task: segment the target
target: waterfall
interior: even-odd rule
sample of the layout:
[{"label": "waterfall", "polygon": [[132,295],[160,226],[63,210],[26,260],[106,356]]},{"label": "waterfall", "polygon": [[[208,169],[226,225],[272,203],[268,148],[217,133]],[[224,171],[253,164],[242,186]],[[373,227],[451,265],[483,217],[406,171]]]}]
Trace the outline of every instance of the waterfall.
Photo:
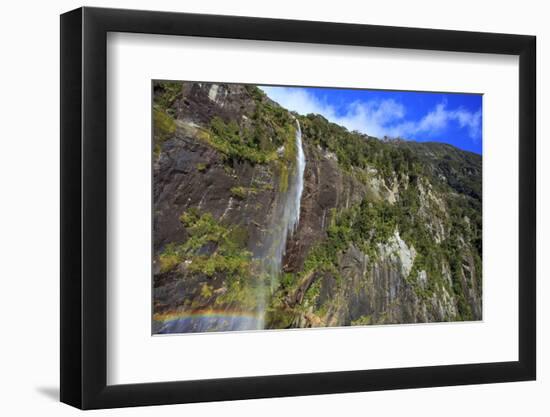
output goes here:
[{"label": "waterfall", "polygon": [[298,120],[296,120],[297,129],[295,142],[297,158],[296,161],[295,177],[294,181],[294,188],[292,191],[293,196],[290,197],[293,199],[290,209],[288,226],[288,230],[292,235],[295,231],[298,225],[300,216],[301,199],[303,191],[304,182],[305,160],[305,155],[303,149],[301,127]]},{"label": "waterfall", "polygon": [[267,255],[268,271],[273,279],[277,279],[282,270],[282,261],[285,251],[288,237],[293,235],[297,228],[299,222],[302,192],[303,192],[303,177],[305,169],[305,157],[303,149],[301,128],[297,119],[296,122],[296,133],[295,137],[296,155],[296,160],[293,166],[292,175],[289,177],[287,191],[280,195],[280,202],[276,205],[279,207],[275,211],[273,219],[273,227],[271,231],[271,251]]},{"label": "waterfall", "polygon": [[[304,185],[304,175],[306,162],[303,148],[301,127],[298,120],[295,118],[296,126],[295,142],[296,152],[296,159],[293,164],[292,174],[288,180],[288,186],[286,192],[279,194],[275,209],[272,215],[272,220],[269,234],[266,236],[262,245],[265,249],[260,256],[263,272],[269,276],[271,281],[271,291],[277,286],[282,270],[282,263],[286,248],[288,237],[293,235],[296,231],[299,223],[300,215],[301,201]],[[265,308],[267,300],[263,298],[258,302],[258,327],[263,329]]]},{"label": "waterfall", "polygon": [[304,186],[305,156],[303,149],[301,128],[298,120],[296,120],[296,126],[295,142],[296,152],[296,159],[293,171],[293,175],[289,177],[288,189],[286,193],[283,197],[283,211],[282,216],[274,220],[280,222],[279,227],[281,234],[278,244],[275,258],[278,262],[277,268],[275,272],[276,274],[281,272],[282,259],[285,253],[286,246],[288,235],[292,236],[298,227],[300,215],[301,201]]}]

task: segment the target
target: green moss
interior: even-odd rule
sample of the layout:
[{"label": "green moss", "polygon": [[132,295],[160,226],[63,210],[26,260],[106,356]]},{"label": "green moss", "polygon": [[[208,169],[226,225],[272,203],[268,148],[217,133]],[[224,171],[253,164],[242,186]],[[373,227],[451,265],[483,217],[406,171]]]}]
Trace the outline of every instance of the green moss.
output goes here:
[{"label": "green moss", "polygon": [[165,250],[159,257],[160,269],[161,273],[167,272],[175,268],[179,264],[180,260],[177,254],[169,250]]},{"label": "green moss", "polygon": [[182,84],[184,83],[178,81],[174,82],[168,81],[157,81],[154,86],[155,96],[154,104],[158,106],[162,110],[170,112],[170,108],[173,104],[182,94]]},{"label": "green moss", "polygon": [[239,187],[232,187],[230,190],[233,196],[238,197],[236,198],[242,199],[246,198],[247,194],[248,194],[246,188],[241,186],[237,186]]},{"label": "green moss", "polygon": [[212,296],[213,292],[213,288],[212,286],[207,284],[208,283],[204,283],[201,288],[201,296],[204,298],[209,298]]},{"label": "green moss", "polygon": [[243,199],[250,195],[256,194],[258,191],[255,187],[251,187],[235,186],[237,187],[232,187],[230,190],[231,194],[235,197],[242,200]]},{"label": "green moss", "polygon": [[176,124],[173,118],[164,111],[158,108],[153,108],[153,132],[155,149],[155,153],[160,153],[161,147],[164,142],[171,137],[172,137],[176,130]]}]

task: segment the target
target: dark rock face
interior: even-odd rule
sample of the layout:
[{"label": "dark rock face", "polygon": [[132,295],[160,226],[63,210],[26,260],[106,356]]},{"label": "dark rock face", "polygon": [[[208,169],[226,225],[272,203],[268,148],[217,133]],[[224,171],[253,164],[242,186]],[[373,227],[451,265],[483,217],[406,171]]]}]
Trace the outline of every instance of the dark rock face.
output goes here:
[{"label": "dark rock face", "polygon": [[[154,169],[155,182],[154,186],[155,216],[154,228],[155,248],[160,249],[169,242],[183,242],[186,238],[186,233],[178,218],[185,210],[192,207],[203,208],[218,218],[233,224],[239,224],[247,228],[251,242],[259,231],[265,225],[275,199],[276,180],[267,166],[252,166],[246,162],[233,165],[232,170],[227,170],[218,153],[211,148],[179,132],[176,137],[166,143],[160,158]],[[249,185],[260,181],[269,187],[261,192],[256,193],[245,200],[233,195],[230,189],[244,184]]]},{"label": "dark rock face", "polygon": [[[412,170],[413,164],[388,170],[377,162],[381,157],[372,157],[372,162],[344,166],[342,157],[317,139],[330,135],[353,135],[341,128],[328,125],[324,122],[289,114],[254,88],[239,85],[176,83],[170,96],[164,83],[154,85],[155,101],[164,103],[161,110],[173,118],[175,127],[167,139],[163,140],[154,161],[154,296],[155,332],[208,331],[203,321],[167,325],[170,314],[211,310],[242,311],[255,314],[254,319],[230,318],[233,327],[221,328],[217,319],[213,330],[239,330],[243,322],[263,328],[334,326],[431,322],[481,319],[481,158],[446,145],[404,142],[386,143],[366,138],[383,155],[404,151],[422,164],[424,171]],[[317,123],[302,136],[306,163],[298,228],[288,238],[279,276],[266,278],[258,260],[269,256],[266,244],[277,237],[277,221],[293,171],[292,160],[282,157],[291,151],[289,143],[281,145],[280,132],[291,131],[295,116],[301,124]],[[237,136],[254,138],[253,150],[267,154],[264,163],[236,157],[212,139],[215,117],[239,130]],[[184,224],[180,216],[190,210],[211,214],[217,234],[210,241],[190,248],[199,226]],[[219,235],[232,236],[237,232],[245,259],[247,273],[233,265],[237,244],[229,244],[230,250],[223,251]],[[389,224],[380,224],[379,217],[366,231],[360,225],[379,213],[377,208],[392,215]],[[218,257],[223,252],[227,258],[198,269],[197,262]],[[414,201],[410,214],[399,206]],[[234,149],[245,149],[243,143]]]},{"label": "dark rock face", "polygon": [[[228,120],[237,120],[244,124],[248,124],[247,116],[253,113],[255,105],[243,86],[190,83],[182,83],[182,97],[176,100],[173,105],[178,116],[176,120],[178,127],[173,137],[164,143],[163,148],[153,167],[154,185],[154,246],[158,253],[169,242],[183,242],[188,238],[178,218],[188,208],[195,207],[212,213],[215,218],[246,227],[251,245],[258,240],[258,235],[269,223],[269,214],[277,197],[278,181],[273,171],[275,168],[269,165],[252,164],[246,161],[234,161],[227,165],[221,154],[198,137],[200,127],[208,126],[211,120],[217,116]],[[238,186],[253,188],[254,192],[248,195],[246,199],[235,195],[231,190]]]}]

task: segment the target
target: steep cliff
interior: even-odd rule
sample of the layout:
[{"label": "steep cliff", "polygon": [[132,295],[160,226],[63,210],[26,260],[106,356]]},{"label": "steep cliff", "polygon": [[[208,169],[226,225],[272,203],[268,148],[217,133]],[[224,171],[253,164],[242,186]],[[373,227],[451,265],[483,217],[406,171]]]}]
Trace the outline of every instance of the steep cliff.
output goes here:
[{"label": "steep cliff", "polygon": [[397,141],[385,142],[335,125],[318,115],[299,116],[286,111],[253,86],[195,83],[155,82],[153,116],[154,128],[154,332],[177,332],[449,321],[481,319],[481,157],[444,144]]}]

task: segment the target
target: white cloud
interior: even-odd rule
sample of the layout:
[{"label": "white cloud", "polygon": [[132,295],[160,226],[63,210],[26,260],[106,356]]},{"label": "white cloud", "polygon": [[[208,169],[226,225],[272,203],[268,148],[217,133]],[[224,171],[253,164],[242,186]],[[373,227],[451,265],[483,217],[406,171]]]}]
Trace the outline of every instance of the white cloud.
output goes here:
[{"label": "white cloud", "polygon": [[315,113],[323,116],[332,122],[342,125],[351,130],[356,130],[377,137],[389,136],[394,137],[412,138],[429,137],[443,133],[451,122],[457,123],[460,128],[466,128],[470,137],[475,141],[480,137],[481,129],[481,109],[474,113],[462,108],[449,110],[446,103],[441,103],[417,121],[406,120],[406,109],[402,104],[392,99],[383,100],[357,101],[344,104],[339,110],[332,104],[320,99],[303,89],[288,87],[260,87],[272,99],[288,109],[303,114]]},{"label": "white cloud", "polygon": [[402,137],[431,136],[441,134],[448,126],[449,122],[456,122],[462,128],[466,128],[471,139],[476,140],[480,137],[481,131],[481,109],[473,113],[465,109],[461,108],[454,110],[448,110],[446,103],[440,103],[430,112],[417,122],[406,122],[389,128],[389,135]]},{"label": "white cloud", "polygon": [[387,126],[402,119],[405,114],[405,109],[403,105],[390,98],[389,100],[361,102],[357,101],[349,104],[343,116],[337,116],[333,119],[329,118],[329,120],[347,127],[349,130],[356,130],[374,136],[381,137],[387,134]]}]

